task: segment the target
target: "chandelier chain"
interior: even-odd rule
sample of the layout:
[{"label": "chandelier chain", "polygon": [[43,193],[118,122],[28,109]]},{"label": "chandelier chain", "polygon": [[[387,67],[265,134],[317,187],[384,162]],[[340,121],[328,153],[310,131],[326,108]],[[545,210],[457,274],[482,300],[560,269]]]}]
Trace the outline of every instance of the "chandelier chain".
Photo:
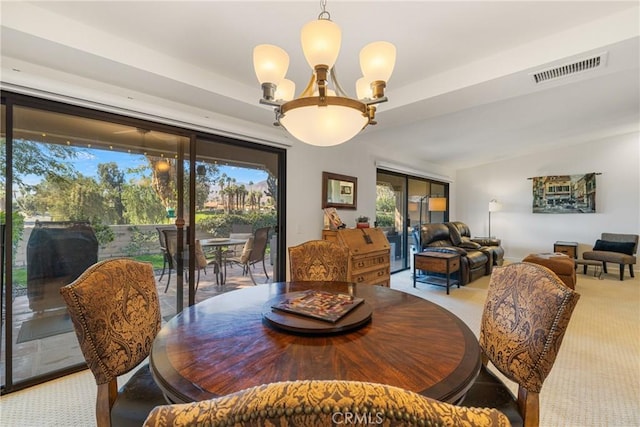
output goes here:
[{"label": "chandelier chain", "polygon": [[326,10],[326,6],[327,0],[320,0],[320,4],[322,11],[318,16],[319,21],[320,20],[323,19],[331,21],[330,13]]}]

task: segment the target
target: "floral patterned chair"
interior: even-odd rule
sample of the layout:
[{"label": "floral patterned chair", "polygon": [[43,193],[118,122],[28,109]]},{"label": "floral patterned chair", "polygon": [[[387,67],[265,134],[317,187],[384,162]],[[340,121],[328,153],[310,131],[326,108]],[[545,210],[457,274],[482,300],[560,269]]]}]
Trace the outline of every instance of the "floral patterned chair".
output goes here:
[{"label": "floral patterned chair", "polygon": [[60,289],[62,296],[66,303],[82,352],[98,386],[96,406],[96,418],[98,427],[115,427],[140,426],[153,408],[166,402],[161,391],[154,382],[147,363],[138,369],[121,389],[117,389],[117,377],[132,370],[148,357],[153,342],[161,326],[160,308],[152,264],[123,258],[114,258],[94,264],[72,283]]},{"label": "floral patterned chair", "polygon": [[327,240],[313,240],[302,243],[299,246],[288,247],[290,267],[290,280],[295,281],[347,281],[349,264],[349,249],[346,247]]},{"label": "floral patterned chair", "polygon": [[273,383],[254,387],[215,399],[191,403],[159,406],[152,411],[145,423],[144,427],[185,426],[281,426],[320,427],[341,425],[412,426],[509,426],[508,418],[495,409],[465,408],[433,400],[412,392],[386,385],[365,382],[347,381],[314,380]]},{"label": "floral patterned chair", "polygon": [[[482,366],[480,374],[464,398],[462,405],[474,407],[493,407],[507,415],[512,425],[539,426],[539,396],[543,383],[553,366],[573,310],[580,295],[568,287],[551,271],[540,265],[529,263],[515,263],[507,266],[493,268],[482,318],[479,342],[482,352]],[[501,380],[487,369],[488,360],[509,379],[518,384],[518,398],[514,396]]]}]

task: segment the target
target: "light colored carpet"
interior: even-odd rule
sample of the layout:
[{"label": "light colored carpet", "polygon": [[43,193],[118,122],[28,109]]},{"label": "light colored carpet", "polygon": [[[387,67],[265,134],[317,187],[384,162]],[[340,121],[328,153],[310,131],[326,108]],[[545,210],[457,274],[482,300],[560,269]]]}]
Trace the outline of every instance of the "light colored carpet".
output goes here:
[{"label": "light colored carpet", "polygon": [[[624,427],[640,426],[640,278],[617,281],[617,269],[611,269],[616,271],[605,276],[604,281],[578,273],[577,290],[582,295],[574,313],[554,367],[546,381],[541,393],[541,426],[556,427],[613,426]],[[0,424],[4,426],[95,426],[94,410],[96,387],[90,372],[86,371],[1,397],[0,403]],[[430,300],[448,309],[463,319],[477,335],[479,331],[479,322],[488,284],[488,276],[461,288],[453,288],[450,296],[446,295],[443,288],[420,284],[414,290],[409,271],[392,275],[392,288],[402,290]]]}]

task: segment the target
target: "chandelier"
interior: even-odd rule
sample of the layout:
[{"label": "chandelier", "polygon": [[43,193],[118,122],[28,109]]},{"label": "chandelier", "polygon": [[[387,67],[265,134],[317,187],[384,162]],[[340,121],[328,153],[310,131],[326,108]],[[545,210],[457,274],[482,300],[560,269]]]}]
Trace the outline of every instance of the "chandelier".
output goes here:
[{"label": "chandelier", "polygon": [[363,75],[356,83],[356,99],[349,97],[340,85],[336,77],[335,64],[339,53],[341,42],[341,31],[338,25],[330,20],[330,15],[326,10],[326,0],[321,0],[322,11],[317,19],[306,24],[301,31],[301,42],[305,58],[313,71],[310,81],[299,97],[295,98],[295,82],[284,78],[289,66],[289,56],[284,50],[277,46],[266,44],[255,46],[253,53],[254,68],[263,92],[260,103],[274,107],[276,121],[273,125],[280,125],[299,141],[318,146],[331,146],[343,143],[354,137],[368,125],[375,125],[376,104],[388,101],[383,92],[395,66],[396,49],[393,44],[382,41],[370,43],[360,51],[360,64]]}]

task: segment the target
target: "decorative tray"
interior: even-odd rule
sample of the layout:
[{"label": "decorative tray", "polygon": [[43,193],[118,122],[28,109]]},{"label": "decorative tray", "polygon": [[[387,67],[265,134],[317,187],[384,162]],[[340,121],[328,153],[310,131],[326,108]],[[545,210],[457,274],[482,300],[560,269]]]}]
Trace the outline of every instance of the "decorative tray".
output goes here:
[{"label": "decorative tray", "polygon": [[295,332],[308,333],[325,333],[340,332],[353,329],[361,326],[371,320],[372,308],[361,298],[346,294],[314,290],[289,293],[281,295],[268,301],[263,307],[263,318],[270,324],[279,328]]}]

